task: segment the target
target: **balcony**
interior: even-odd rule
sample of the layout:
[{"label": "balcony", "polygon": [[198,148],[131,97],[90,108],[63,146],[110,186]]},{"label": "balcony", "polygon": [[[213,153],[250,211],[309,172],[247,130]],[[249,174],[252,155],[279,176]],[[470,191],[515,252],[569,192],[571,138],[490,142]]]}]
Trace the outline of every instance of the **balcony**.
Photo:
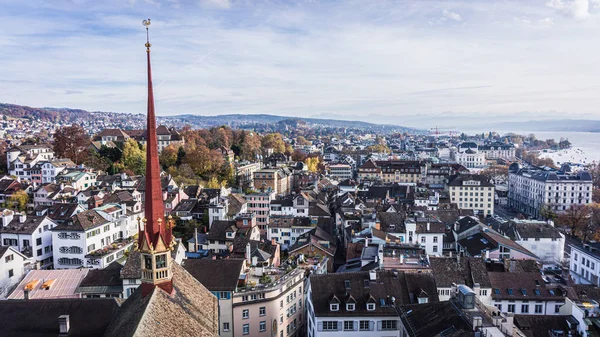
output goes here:
[{"label": "balcony", "polygon": [[119,239],[111,244],[104,247],[96,250],[89,253],[84,257],[88,258],[100,258],[120,250],[129,246],[133,244],[134,239],[135,238],[131,237],[126,239]]}]

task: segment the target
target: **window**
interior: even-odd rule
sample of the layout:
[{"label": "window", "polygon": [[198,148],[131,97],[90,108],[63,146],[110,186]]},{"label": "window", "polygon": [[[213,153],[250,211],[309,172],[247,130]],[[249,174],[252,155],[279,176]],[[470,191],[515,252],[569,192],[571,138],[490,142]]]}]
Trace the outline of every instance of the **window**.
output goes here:
[{"label": "window", "polygon": [[359,330],[362,331],[369,331],[370,329],[370,321],[366,320],[359,322]]},{"label": "window", "polygon": [[494,292],[497,296],[498,295],[500,294],[500,290],[498,288],[494,288]]},{"label": "window", "polygon": [[383,320],[381,323],[382,330],[396,330],[397,322],[396,320]]},{"label": "window", "polygon": [[261,321],[259,324],[259,331],[262,332],[266,331],[266,321]]},{"label": "window", "polygon": [[513,289],[512,288],[508,288],[507,291],[509,295],[513,295]]},{"label": "window", "polygon": [[527,296],[527,294],[526,289],[520,289],[523,296]]},{"label": "window", "polygon": [[426,243],[426,238],[427,237],[423,236],[421,238],[421,243]]},{"label": "window", "polygon": [[223,324],[223,330],[224,332],[228,332],[230,328],[230,326],[228,322],[224,323]]},{"label": "window", "polygon": [[37,252],[37,256],[39,256],[43,255],[42,250],[43,249],[38,249]]},{"label": "window", "polygon": [[374,311],[375,309],[375,304],[373,303],[368,303],[367,306],[367,310],[370,311]]},{"label": "window", "polygon": [[243,334],[245,335],[249,335],[249,328],[250,330],[249,324],[244,324],[243,327]]},{"label": "window", "polygon": [[513,304],[508,304],[508,312],[513,313],[515,312],[515,305]]},{"label": "window", "polygon": [[228,299],[229,295],[229,293],[227,292],[220,292],[219,294],[219,298],[222,299]]},{"label": "window", "polygon": [[144,255],[144,261],[145,269],[152,269],[152,257],[149,255]]},{"label": "window", "polygon": [[499,304],[494,305],[497,307],[499,311],[502,311],[502,306],[503,305]]},{"label": "window", "polygon": [[354,329],[354,321],[344,321],[344,331],[353,331]]},{"label": "window", "polygon": [[337,331],[338,329],[338,322],[336,321],[324,321],[323,324],[323,330],[326,331]]},{"label": "window", "polygon": [[338,311],[339,309],[339,304],[330,304],[330,310],[333,311]]},{"label": "window", "polygon": [[438,242],[438,238],[439,237],[435,236],[433,238],[433,243],[437,243]]},{"label": "window", "polygon": [[561,308],[562,304],[556,304],[555,307],[554,313],[555,311],[555,313],[559,313],[560,309],[560,306]]},{"label": "window", "polygon": [[480,290],[480,296],[487,296],[487,289],[485,290]]},{"label": "window", "polygon": [[433,250],[431,251],[435,252],[433,253],[438,252],[438,246],[436,245],[437,246],[433,246]]},{"label": "window", "polygon": [[535,313],[539,314],[542,313],[542,308],[544,307],[540,304],[536,304],[535,307]]},{"label": "window", "polygon": [[259,310],[259,316],[265,316],[266,314],[266,307],[260,307]]},{"label": "window", "polygon": [[14,276],[14,273],[13,269],[9,269],[11,270],[8,270],[8,277],[10,278]]},{"label": "window", "polygon": [[158,269],[165,268],[166,266],[166,262],[167,258],[166,254],[156,255],[156,268]]},{"label": "window", "polygon": [[248,319],[249,317],[249,311],[248,309],[244,309],[242,312],[242,318],[244,319]]},{"label": "window", "polygon": [[36,241],[36,245],[41,245],[42,243],[42,238],[37,238]]},{"label": "window", "polygon": [[529,305],[527,304],[523,304],[521,309],[521,313],[528,313],[529,311]]},{"label": "window", "polygon": [[7,263],[13,260],[14,260],[14,255],[12,254],[9,255],[5,257],[5,262]]},{"label": "window", "polygon": [[355,304],[353,303],[348,303],[346,306],[347,311],[354,311],[355,309]]}]

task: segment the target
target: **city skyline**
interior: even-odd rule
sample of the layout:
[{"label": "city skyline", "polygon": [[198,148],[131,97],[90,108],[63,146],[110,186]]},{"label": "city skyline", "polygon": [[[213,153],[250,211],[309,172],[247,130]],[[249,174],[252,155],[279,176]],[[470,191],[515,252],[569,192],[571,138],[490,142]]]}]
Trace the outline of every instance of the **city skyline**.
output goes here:
[{"label": "city skyline", "polygon": [[159,70],[155,80],[157,115],[258,113],[305,117],[321,117],[381,122],[390,117],[455,115],[469,117],[484,113],[539,118],[594,118],[595,108],[600,102],[595,93],[598,88],[593,79],[600,75],[591,56],[598,54],[598,37],[593,35],[600,23],[600,0],[548,1],[493,1],[482,3],[473,1],[375,2],[365,5],[359,2],[299,1],[292,3],[213,0],[207,1],[108,1],[101,4],[84,0],[24,3],[6,0],[0,26],[5,33],[0,42],[5,52],[0,58],[4,66],[0,71],[0,102],[40,107],[65,107],[92,110],[140,113],[145,110],[142,58],[143,32],[140,28],[141,18],[150,17],[153,23],[154,65]]}]

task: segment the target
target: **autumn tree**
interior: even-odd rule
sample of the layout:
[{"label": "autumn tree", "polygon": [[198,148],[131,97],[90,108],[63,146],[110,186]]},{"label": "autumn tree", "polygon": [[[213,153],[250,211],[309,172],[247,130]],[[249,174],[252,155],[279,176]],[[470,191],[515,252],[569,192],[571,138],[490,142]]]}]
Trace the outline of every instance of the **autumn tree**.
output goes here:
[{"label": "autumn tree", "polygon": [[144,174],[146,166],[146,154],[145,147],[141,148],[138,142],[131,138],[129,138],[124,144],[122,158],[122,162],[124,169],[132,171],[134,174],[139,175]]},{"label": "autumn tree", "polygon": [[54,145],[53,150],[58,158],[69,158],[76,164],[82,163],[86,158],[86,150],[90,143],[90,139],[83,127],[73,124],[75,125],[61,127],[57,129],[54,135]]},{"label": "autumn tree", "polygon": [[272,148],[274,153],[284,153],[286,150],[286,145],[281,134],[279,133],[270,133],[265,135],[262,139],[262,145],[263,149],[265,149]]},{"label": "autumn tree", "polygon": [[171,144],[162,150],[159,156],[159,161],[163,168],[166,169],[168,168],[176,165],[178,157],[178,152],[179,148],[173,144]]},{"label": "autumn tree", "polygon": [[495,183],[495,182],[506,181],[508,178],[508,166],[504,165],[493,165],[491,166],[486,168],[479,173],[484,176],[489,180]]},{"label": "autumn tree", "polygon": [[586,224],[589,220],[590,215],[591,217],[590,207],[585,205],[576,205],[574,204],[558,216],[557,221],[560,225],[564,226],[570,229],[572,235],[577,236],[579,235],[581,230]]},{"label": "autumn tree", "polygon": [[9,197],[6,199],[5,203],[5,207],[14,209],[15,210],[22,211],[20,212],[26,211],[29,198],[29,195],[23,190],[19,190],[14,193]]},{"label": "autumn tree", "polygon": [[305,152],[301,150],[297,149],[291,155],[293,161],[303,161],[305,160],[307,156]]},{"label": "autumn tree", "polygon": [[318,157],[309,157],[304,160],[304,162],[307,166],[308,171],[313,172],[317,172],[320,160],[320,158]]},{"label": "autumn tree", "polygon": [[301,145],[311,145],[311,142],[307,140],[304,136],[300,136],[296,137],[296,144]]}]

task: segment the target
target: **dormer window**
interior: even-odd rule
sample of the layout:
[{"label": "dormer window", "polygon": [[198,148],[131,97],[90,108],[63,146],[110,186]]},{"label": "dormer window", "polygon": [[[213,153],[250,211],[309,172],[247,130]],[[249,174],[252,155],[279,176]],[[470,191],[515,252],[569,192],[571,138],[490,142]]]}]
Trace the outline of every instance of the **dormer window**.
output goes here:
[{"label": "dormer window", "polygon": [[375,304],[373,303],[368,303],[367,306],[367,310],[370,311],[374,311],[375,309]]},{"label": "dormer window", "polygon": [[354,311],[355,309],[355,304],[353,303],[348,303],[346,306],[346,310],[349,311]]},{"label": "dormer window", "polygon": [[339,304],[335,303],[331,303],[333,304],[330,304],[330,310],[333,311],[339,311]]}]

